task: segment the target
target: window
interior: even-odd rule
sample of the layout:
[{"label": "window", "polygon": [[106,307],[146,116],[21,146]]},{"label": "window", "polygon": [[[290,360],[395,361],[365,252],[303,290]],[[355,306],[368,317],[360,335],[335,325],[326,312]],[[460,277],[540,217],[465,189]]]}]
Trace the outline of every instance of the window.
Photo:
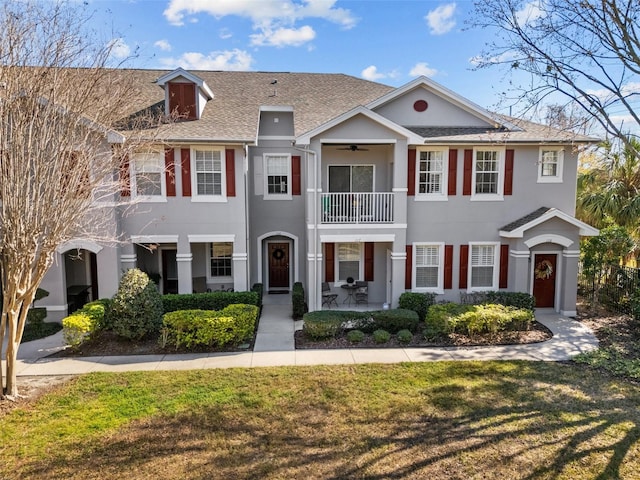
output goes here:
[{"label": "window", "polygon": [[503,186],[504,164],[503,165],[504,150],[486,150],[474,149],[473,175],[472,179],[473,183],[472,190],[474,200],[501,200],[503,195]]},{"label": "window", "polygon": [[361,260],[362,254],[361,243],[339,243],[337,246],[337,254],[336,258],[337,264],[338,281],[345,282],[349,278],[356,280],[360,279],[362,276],[361,267],[362,263]]},{"label": "window", "polygon": [[265,167],[265,187],[266,197],[279,198],[291,198],[291,159],[289,155],[264,155]]},{"label": "window", "polygon": [[444,253],[444,244],[414,244],[414,275],[413,284],[415,289],[437,293],[443,293],[443,285],[442,281],[443,275]]},{"label": "window", "polygon": [[374,169],[373,165],[333,165],[329,167],[329,192],[373,192],[374,173]]},{"label": "window", "polygon": [[498,259],[497,250],[497,244],[471,244],[470,273],[470,290],[493,290],[497,289],[497,282],[498,266],[496,263]]},{"label": "window", "polygon": [[224,189],[224,172],[223,151],[220,149],[194,149],[193,153],[194,163],[194,179],[196,196],[205,197],[223,197],[226,193]]},{"label": "window", "polygon": [[540,153],[538,175],[538,183],[558,183],[562,182],[563,158],[563,149],[559,147],[544,147],[540,149]]},{"label": "window", "polygon": [[146,201],[155,201],[164,200],[165,190],[164,160],[160,152],[149,152],[147,153],[138,153],[133,156],[133,165],[132,190],[136,197],[141,197]]},{"label": "window", "polygon": [[214,243],[210,244],[210,276],[213,278],[228,277],[232,277],[232,265],[233,243],[229,242],[223,242],[219,243]]},{"label": "window", "polygon": [[446,195],[445,187],[446,175],[446,171],[445,150],[432,150],[424,151],[418,150],[417,181],[416,191],[418,196],[425,198],[436,199],[443,199]]}]

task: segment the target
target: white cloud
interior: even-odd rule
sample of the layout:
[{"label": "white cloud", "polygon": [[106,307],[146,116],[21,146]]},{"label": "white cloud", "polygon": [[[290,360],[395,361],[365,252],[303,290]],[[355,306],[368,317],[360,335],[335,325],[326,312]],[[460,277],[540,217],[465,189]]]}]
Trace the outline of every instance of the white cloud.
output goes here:
[{"label": "white cloud", "polygon": [[427,62],[418,62],[410,71],[410,75],[413,77],[419,76],[432,77],[437,74],[437,70],[428,66]]},{"label": "white cloud", "polygon": [[434,35],[441,35],[447,33],[453,29],[456,23],[454,17],[456,9],[456,3],[448,3],[450,4],[440,5],[436,9],[429,11],[425,18],[430,29],[430,33]]},{"label": "white cloud", "polygon": [[156,47],[163,51],[171,51],[172,48],[169,42],[165,39],[162,39],[155,42],[154,45]]},{"label": "white cloud", "polygon": [[171,0],[164,12],[166,18],[172,25],[184,25],[186,16],[204,13],[212,16],[218,19],[226,16],[233,15],[250,19],[253,23],[253,27],[258,33],[251,36],[253,45],[284,46],[288,45],[299,46],[315,38],[315,31],[311,36],[313,30],[310,26],[296,27],[296,22],[311,18],[317,18],[329,21],[347,29],[352,28],[358,22],[349,10],[335,7],[336,0],[306,0],[299,2],[292,0],[261,0],[258,5],[255,0]]},{"label": "white cloud", "polygon": [[123,38],[115,38],[110,41],[108,47],[110,51],[111,56],[117,59],[125,59],[131,55],[131,49],[125,42]]},{"label": "white cloud", "polygon": [[226,51],[216,51],[212,52],[207,55],[199,52],[187,52],[183,54],[178,58],[163,58],[159,60],[162,66],[166,68],[173,69],[179,67],[196,70],[249,71],[254,60],[250,54],[241,50],[235,49]]},{"label": "white cloud", "polygon": [[386,78],[397,78],[400,74],[395,70],[387,73],[379,72],[375,65],[371,65],[364,69],[361,73],[362,78],[367,79],[365,80],[375,81]]},{"label": "white cloud", "polygon": [[534,21],[546,15],[546,12],[542,8],[541,0],[534,0],[524,5],[520,10],[515,12],[515,18],[518,24],[522,26],[526,24]]},{"label": "white cloud", "polygon": [[[589,95],[595,96],[601,100],[610,100],[616,97],[611,90],[604,88],[600,89],[589,89],[585,92]],[[640,93],[640,82],[628,82],[620,87],[620,92],[623,96],[627,96]]]},{"label": "white cloud", "polygon": [[291,46],[300,46],[314,39],[316,35],[315,31],[309,26],[304,26],[298,29],[286,28],[280,28],[276,30],[265,29],[262,33],[250,35],[251,41],[251,45],[256,46],[274,46],[278,47]]},{"label": "white cloud", "polygon": [[226,28],[222,28],[219,32],[219,38],[220,38],[224,40],[231,38],[233,35],[230,30]]}]

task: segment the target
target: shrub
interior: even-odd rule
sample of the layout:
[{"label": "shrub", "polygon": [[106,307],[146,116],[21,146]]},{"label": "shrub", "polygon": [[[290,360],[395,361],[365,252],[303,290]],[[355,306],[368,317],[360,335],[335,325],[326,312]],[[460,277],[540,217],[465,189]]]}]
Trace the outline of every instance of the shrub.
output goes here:
[{"label": "shrub", "polygon": [[376,344],[381,344],[386,343],[390,340],[391,336],[391,334],[385,330],[381,329],[380,329],[373,331],[373,338]]},{"label": "shrub", "polygon": [[258,301],[256,305],[261,309],[262,309],[262,305],[263,295],[264,288],[262,283],[256,283],[251,287],[251,291],[256,293],[258,296]]},{"label": "shrub", "polygon": [[486,293],[486,298],[485,303],[498,304],[534,311],[535,307],[535,298],[531,295],[527,293],[521,292],[491,291]]},{"label": "shrub", "polygon": [[411,342],[413,338],[413,334],[411,331],[404,329],[405,330],[400,330],[396,335],[397,340],[401,343],[403,344],[407,344]]},{"label": "shrub", "polygon": [[470,310],[473,306],[469,305],[463,305],[455,303],[433,304],[429,309],[425,321],[427,329],[434,338],[440,334],[447,334],[453,331],[452,320],[458,315]]},{"label": "shrub", "polygon": [[303,317],[304,322],[303,327],[304,334],[309,337],[317,340],[330,338],[334,338],[337,334],[343,330],[343,324],[346,320],[344,315],[341,314],[345,312],[333,311],[316,311],[314,312],[306,313]]},{"label": "shrub", "polygon": [[425,319],[429,307],[435,303],[436,294],[432,293],[425,293],[403,292],[399,299],[399,307],[402,309],[414,310],[418,315],[419,322]]},{"label": "shrub", "polygon": [[95,329],[95,325],[94,322],[90,316],[80,311],[77,311],[62,320],[63,332],[63,336],[65,343],[73,347],[80,345]]},{"label": "shrub", "polygon": [[27,322],[33,325],[43,323],[47,315],[47,311],[45,307],[31,307],[27,314]]},{"label": "shrub", "polygon": [[139,339],[152,334],[158,333],[162,324],[162,301],[161,296],[156,286],[147,275],[138,269],[130,269],[123,275],[117,292],[112,300],[109,312],[109,323],[114,332],[120,336],[131,339]]},{"label": "shrub", "polygon": [[259,309],[256,305],[238,304],[233,304],[224,308],[221,312],[223,315],[232,317],[234,319],[232,343],[240,343],[245,340],[252,337],[255,330],[257,321],[259,316]]},{"label": "shrub", "polygon": [[305,301],[305,294],[303,286],[301,282],[297,282],[293,284],[292,293],[293,315],[293,319],[301,319],[307,311],[307,307]]},{"label": "shrub", "polygon": [[495,333],[506,329],[517,330],[528,329],[534,317],[533,312],[527,309],[519,309],[498,304],[464,305],[451,303],[432,306],[429,310],[426,323],[429,335],[434,336],[438,333],[460,333],[472,336],[481,333]]},{"label": "shrub", "polygon": [[190,294],[169,294],[161,296],[163,311],[167,313],[180,310],[221,310],[229,305],[236,304],[243,304],[259,306],[260,300],[259,292],[251,291],[249,292],[214,292]]},{"label": "shrub", "polygon": [[168,344],[175,345],[176,349],[182,346],[189,348],[197,346],[209,346],[216,345],[223,346],[234,341],[234,318],[221,312],[206,310],[181,310],[164,314],[163,319],[163,336]]},{"label": "shrub", "polygon": [[391,310],[385,310],[369,312],[373,319],[376,328],[387,330],[392,333],[396,333],[401,330],[407,329],[405,330],[415,331],[420,323],[418,315],[415,311],[404,309],[395,309]]},{"label": "shrub", "polygon": [[352,330],[347,333],[347,338],[349,342],[354,343],[359,343],[363,341],[365,337],[365,333],[360,330]]}]

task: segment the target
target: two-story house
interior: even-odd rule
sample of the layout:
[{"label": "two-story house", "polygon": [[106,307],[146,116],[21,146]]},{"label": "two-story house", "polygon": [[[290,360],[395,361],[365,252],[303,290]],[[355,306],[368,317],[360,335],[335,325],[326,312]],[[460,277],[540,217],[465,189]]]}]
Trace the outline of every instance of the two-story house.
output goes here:
[{"label": "two-story house", "polygon": [[178,119],[156,129],[156,146],[148,147],[123,160],[121,201],[114,209],[114,227],[123,241],[111,246],[78,240],[61,247],[59,260],[41,286],[51,291],[48,308],[63,312],[79,292],[87,292],[94,298],[113,295],[123,270],[137,266],[155,277],[164,293],[228,289],[243,290],[260,281],[270,293],[288,292],[297,280],[305,285],[310,310],[322,309],[322,284],[326,284],[344,302],[351,291],[341,288],[348,280],[366,282],[369,305],[396,304],[404,291],[435,292],[441,299],[458,300],[461,292],[504,289],[534,293],[538,304],[569,316],[575,314],[579,236],[597,234],[597,230],[574,218],[578,147],[596,139],[493,114],[426,78],[417,79],[398,89],[344,75],[246,72],[188,72],[181,69],[171,71],[128,70],[140,87],[139,104],[131,106],[131,114],[158,107]]}]

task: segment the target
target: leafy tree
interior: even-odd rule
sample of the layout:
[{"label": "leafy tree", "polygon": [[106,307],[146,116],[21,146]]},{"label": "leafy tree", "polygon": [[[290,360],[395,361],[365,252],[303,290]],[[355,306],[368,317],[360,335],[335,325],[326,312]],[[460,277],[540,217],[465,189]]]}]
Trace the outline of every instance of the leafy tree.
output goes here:
[{"label": "leafy tree", "polygon": [[490,28],[496,33],[483,52],[475,59],[479,68],[502,66],[515,73],[521,72],[526,75],[513,75],[513,82],[524,77],[523,84],[513,83],[516,97],[530,107],[550,98],[554,101],[559,96],[580,107],[611,136],[620,139],[638,155],[638,145],[628,142],[628,126],[618,120],[621,115],[640,126],[640,110],[637,103],[640,86],[640,41],[638,23],[640,16],[640,1],[630,0],[476,0],[472,26]]}]

